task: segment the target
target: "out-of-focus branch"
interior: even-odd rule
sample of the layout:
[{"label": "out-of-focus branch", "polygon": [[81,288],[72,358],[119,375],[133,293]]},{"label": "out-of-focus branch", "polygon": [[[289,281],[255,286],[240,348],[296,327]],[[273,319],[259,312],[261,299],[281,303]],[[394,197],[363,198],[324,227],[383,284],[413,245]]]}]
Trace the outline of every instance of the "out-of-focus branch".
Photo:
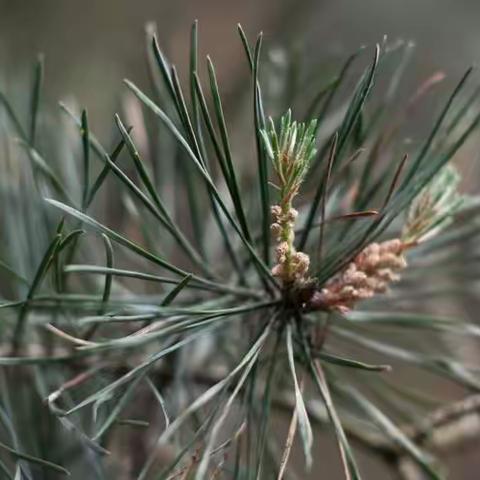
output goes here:
[{"label": "out-of-focus branch", "polygon": [[[473,441],[480,439],[480,394],[475,394],[436,410],[429,415],[420,423],[404,430],[410,438],[418,444],[437,453],[449,453],[462,447]],[[400,480],[424,480],[423,474],[410,458],[400,455],[397,464]]]},{"label": "out-of-focus branch", "polygon": [[[402,431],[413,441],[418,445],[435,453],[450,453],[476,440],[480,440],[480,394],[473,394],[461,400],[439,408],[428,415],[420,423],[403,427]],[[424,475],[417,465],[398,446],[382,435],[364,428],[356,420],[348,418],[343,420],[343,425],[350,438],[361,448],[381,458],[390,468],[395,470],[400,480],[425,480]],[[308,403],[308,411],[311,419],[322,424],[328,423],[328,416],[322,404],[318,400]],[[294,398],[285,397],[277,402],[277,406],[284,408],[294,408]]]}]

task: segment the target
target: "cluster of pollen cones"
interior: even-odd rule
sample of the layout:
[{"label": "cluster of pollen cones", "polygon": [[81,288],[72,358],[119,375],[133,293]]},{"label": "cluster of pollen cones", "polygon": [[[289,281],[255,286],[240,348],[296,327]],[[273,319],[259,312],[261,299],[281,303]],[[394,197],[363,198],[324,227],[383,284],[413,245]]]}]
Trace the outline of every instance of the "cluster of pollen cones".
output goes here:
[{"label": "cluster of pollen cones", "polygon": [[272,215],[274,222],[271,226],[271,230],[277,242],[275,252],[277,264],[272,268],[272,274],[276,277],[281,279],[284,285],[288,285],[302,283],[306,276],[310,265],[310,259],[308,255],[302,252],[298,252],[293,248],[294,234],[294,226],[298,213],[295,209],[290,207],[286,209],[276,205],[271,208]]},{"label": "cluster of pollen cones", "polygon": [[320,290],[314,293],[310,302],[310,308],[315,309],[335,310],[344,313],[348,312],[358,301],[370,298],[379,293],[383,293],[387,290],[389,283],[400,280],[399,272],[404,269],[407,265],[404,255],[405,250],[410,246],[398,238],[380,243],[371,243],[356,256],[339,275],[333,278]]}]

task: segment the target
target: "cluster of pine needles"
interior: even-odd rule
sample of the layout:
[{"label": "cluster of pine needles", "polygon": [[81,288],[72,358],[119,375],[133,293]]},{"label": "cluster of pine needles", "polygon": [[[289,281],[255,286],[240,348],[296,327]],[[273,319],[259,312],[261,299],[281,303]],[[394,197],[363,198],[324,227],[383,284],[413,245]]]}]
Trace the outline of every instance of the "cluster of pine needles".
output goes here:
[{"label": "cluster of pine needles", "polygon": [[[419,105],[443,77],[438,73],[425,80],[407,101],[399,102],[399,86],[412,51],[411,43],[399,42],[357,50],[331,75],[332,67],[307,65],[293,76],[294,62],[280,65],[262,51],[262,35],[252,45],[240,26],[238,30],[251,86],[242,98],[248,104],[250,121],[228,128],[214,64],[207,56],[205,80],[201,79],[196,22],[193,26],[187,87],[159,48],[153,25],[147,26],[147,57],[151,86],[148,94],[127,79],[120,115],[115,115],[113,141],[107,147],[90,129],[87,111],[61,103],[61,119],[51,120],[42,101],[44,58],[35,65],[32,91],[27,94],[29,114],[25,122],[16,101],[0,91],[2,145],[0,267],[2,291],[0,333],[0,479],[52,479],[71,473],[74,478],[177,479],[227,478],[236,480],[306,478],[306,472],[327,462],[319,437],[336,440],[343,477],[351,480],[364,478],[353,453],[356,447],[377,455],[378,460],[408,478],[403,461],[426,478],[439,479],[448,475],[429,449],[420,419],[444,404],[422,387],[422,379],[441,378],[467,395],[480,390],[479,371],[461,359],[445,339],[459,342],[479,336],[478,326],[428,309],[428,302],[456,292],[441,280],[451,275],[467,285],[475,273],[474,252],[468,248],[480,229],[477,199],[460,194],[460,176],[450,162],[480,123],[480,110],[474,106],[478,91],[466,96],[471,69],[464,75],[424,137],[403,141]],[[296,443],[303,450],[305,462],[292,461],[289,454]],[[292,96],[290,78],[297,78],[297,89]]]}]

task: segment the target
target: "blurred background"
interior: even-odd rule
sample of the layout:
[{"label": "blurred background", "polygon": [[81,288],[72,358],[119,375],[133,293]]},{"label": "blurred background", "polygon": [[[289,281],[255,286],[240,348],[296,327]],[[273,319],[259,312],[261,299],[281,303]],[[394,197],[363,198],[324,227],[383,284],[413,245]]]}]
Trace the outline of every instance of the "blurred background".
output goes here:
[{"label": "blurred background", "polygon": [[446,0],[365,0],[361,2],[350,0],[269,0],[263,1],[245,0],[241,2],[180,0],[172,1],[85,0],[78,2],[55,0],[0,0],[0,79],[12,89],[21,87],[18,79],[24,79],[39,52],[46,54],[46,93],[49,103],[72,96],[87,107],[95,130],[110,123],[116,97],[122,90],[122,78],[127,77],[142,85],[146,79],[143,29],[146,23],[152,21],[157,24],[161,46],[182,73],[188,61],[189,31],[193,19],[198,19],[200,27],[200,53],[211,55],[215,62],[223,95],[233,98],[249,76],[235,24],[241,23],[252,41],[260,30],[264,32],[266,49],[280,45],[301,49],[311,62],[320,62],[331,56],[343,58],[361,45],[371,45],[388,35],[390,40],[401,38],[411,40],[417,45],[407,80],[411,86],[436,70],[444,70],[448,77],[445,91],[455,83],[468,66],[478,60],[480,3],[474,0],[458,0],[454,3]]},{"label": "blurred background", "polygon": [[[39,52],[45,53],[46,65],[44,107],[55,114],[59,100],[74,101],[88,109],[91,128],[101,137],[110,135],[113,128],[113,113],[117,111],[123,91],[122,78],[128,78],[148,90],[144,30],[147,22],[156,22],[161,47],[184,78],[188,66],[189,34],[192,21],[198,18],[201,58],[208,54],[214,59],[228,119],[232,123],[242,110],[239,105],[240,94],[246,92],[249,72],[236,29],[237,23],[241,23],[252,42],[261,30],[265,37],[265,55],[277,55],[277,62],[282,62],[279,47],[296,52],[305,63],[329,65],[329,59],[342,59],[362,45],[370,46],[387,36],[391,41],[400,38],[410,40],[417,45],[403,87],[405,97],[409,96],[419,83],[438,70],[444,72],[447,78],[439,87],[434,99],[428,99],[413,122],[412,129],[428,130],[432,112],[438,111],[441,101],[469,66],[479,61],[480,32],[478,25],[480,2],[473,0],[405,0],[401,1],[385,0],[272,0],[235,2],[222,0],[155,0],[85,0],[78,2],[63,0],[0,0],[0,84],[6,91],[19,95],[31,82],[34,62]],[[449,459],[453,479],[477,479],[480,468],[479,443]],[[472,184],[467,181],[465,187],[474,191],[474,176],[478,150],[471,147],[460,161]],[[371,478],[385,479],[385,472],[378,471],[372,464]],[[477,303],[464,307],[472,316]]]}]

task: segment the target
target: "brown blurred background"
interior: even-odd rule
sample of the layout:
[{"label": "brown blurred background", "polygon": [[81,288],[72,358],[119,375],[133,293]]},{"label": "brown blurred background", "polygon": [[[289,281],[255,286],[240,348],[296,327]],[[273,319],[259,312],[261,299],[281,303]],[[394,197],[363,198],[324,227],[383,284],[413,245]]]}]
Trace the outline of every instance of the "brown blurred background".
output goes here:
[{"label": "brown blurred background", "polygon": [[[260,30],[265,33],[266,49],[278,45],[301,48],[307,58],[314,63],[333,56],[343,57],[361,45],[371,45],[387,35],[391,39],[402,38],[414,41],[417,46],[406,80],[405,90],[411,92],[419,81],[437,70],[447,73],[447,81],[439,88],[445,93],[456,83],[466,68],[478,60],[480,5],[478,0],[312,0],[265,0],[261,1],[193,0],[85,0],[81,2],[69,0],[0,0],[0,85],[10,91],[19,93],[30,79],[33,63],[38,52],[46,54],[45,103],[53,109],[57,101],[73,97],[89,110],[92,129],[101,134],[111,131],[112,115],[117,107],[120,94],[124,91],[121,80],[127,76],[142,86],[147,84],[144,27],[147,20],[156,22],[162,47],[181,72],[185,70],[188,60],[190,25],[195,18],[199,20],[200,52],[203,57],[208,53],[214,58],[222,92],[225,96],[228,116],[235,115],[236,93],[242,89],[248,77],[248,72],[235,24],[241,23],[252,41]],[[451,460],[455,479],[478,480],[478,444],[469,451]],[[478,154],[471,150],[466,169],[471,170]],[[384,479],[385,472],[372,472],[370,478]],[[439,104],[426,105],[433,110]]]},{"label": "brown blurred background", "polygon": [[401,0],[302,0],[227,1],[163,0],[84,0],[80,2],[69,0],[0,0],[0,82],[11,88],[29,71],[37,53],[44,52],[47,58],[46,89],[48,100],[55,101],[72,95],[89,109],[95,129],[110,121],[116,95],[122,90],[121,78],[128,77],[140,83],[146,79],[143,27],[147,21],[155,21],[158,26],[160,43],[169,57],[181,70],[188,58],[189,29],[192,21],[198,18],[200,25],[201,54],[211,54],[216,64],[223,93],[229,97],[246,78],[247,71],[236,29],[237,22],[241,22],[252,41],[260,30],[264,32],[267,47],[274,45],[304,45],[309,56],[314,62],[330,55],[346,55],[361,45],[380,41],[386,33],[391,40],[400,37],[415,41],[418,49],[412,63],[409,81],[413,82],[438,69],[446,70],[451,85],[478,56],[480,3],[474,0]]}]

